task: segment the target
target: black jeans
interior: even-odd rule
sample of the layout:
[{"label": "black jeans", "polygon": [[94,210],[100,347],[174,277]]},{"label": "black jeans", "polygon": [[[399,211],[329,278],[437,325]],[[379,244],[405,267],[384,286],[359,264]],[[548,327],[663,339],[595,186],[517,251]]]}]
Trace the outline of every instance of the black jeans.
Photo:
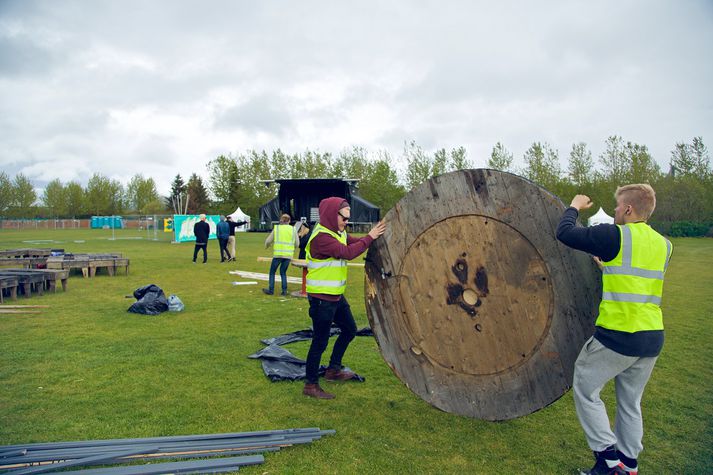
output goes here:
[{"label": "black jeans", "polygon": [[229,260],[231,256],[227,248],[228,242],[228,238],[218,238],[218,240],[220,248],[221,261],[225,261],[225,256],[226,254]]},{"label": "black jeans", "polygon": [[329,364],[329,368],[342,369],[342,359],[350,342],[354,339],[357,329],[349,304],[343,295],[338,302],[332,302],[311,297],[308,297],[310,305],[309,314],[313,323],[313,336],[306,360],[306,377],[307,383],[318,383],[321,357],[328,345],[331,325],[333,321],[341,331],[334,345]]},{"label": "black jeans", "polygon": [[269,273],[269,279],[268,288],[270,292],[274,292],[275,278],[275,274],[278,267],[280,268],[281,284],[282,291],[285,292],[287,291],[287,277],[286,272],[288,267],[290,263],[290,259],[284,258],[273,257],[270,268]]},{"label": "black jeans", "polygon": [[203,249],[203,262],[205,263],[207,260],[207,244],[195,244],[193,258],[193,262],[195,262],[198,254],[199,249]]}]

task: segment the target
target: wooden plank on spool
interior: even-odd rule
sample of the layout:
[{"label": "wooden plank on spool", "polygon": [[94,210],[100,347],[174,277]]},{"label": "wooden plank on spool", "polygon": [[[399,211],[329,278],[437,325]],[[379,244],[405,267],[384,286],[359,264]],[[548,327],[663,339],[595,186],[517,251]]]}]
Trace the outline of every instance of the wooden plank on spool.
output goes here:
[{"label": "wooden plank on spool", "polygon": [[434,406],[447,412],[489,420],[505,420],[529,414],[554,402],[571,387],[574,362],[584,342],[591,335],[599,297],[599,270],[589,257],[559,244],[554,233],[565,207],[558,198],[537,185],[516,175],[492,170],[463,170],[435,177],[413,189],[386,214],[387,232],[369,248],[365,276],[365,297],[368,316],[384,360],[411,390]]}]

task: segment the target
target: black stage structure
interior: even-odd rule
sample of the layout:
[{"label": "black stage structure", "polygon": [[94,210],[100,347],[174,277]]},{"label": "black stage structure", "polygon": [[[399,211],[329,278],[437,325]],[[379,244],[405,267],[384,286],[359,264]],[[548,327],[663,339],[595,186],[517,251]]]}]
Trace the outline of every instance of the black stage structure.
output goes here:
[{"label": "black stage structure", "polygon": [[287,179],[265,180],[266,186],[276,183],[279,187],[277,197],[260,207],[259,214],[260,227],[269,229],[273,224],[279,222],[281,213],[288,213],[295,220],[302,220],[312,224],[319,220],[318,206],[322,199],[333,196],[343,197],[350,203],[351,211],[351,217],[350,224],[359,226],[379,222],[380,211],[378,207],[356,194],[357,179],[312,178],[310,179]]}]

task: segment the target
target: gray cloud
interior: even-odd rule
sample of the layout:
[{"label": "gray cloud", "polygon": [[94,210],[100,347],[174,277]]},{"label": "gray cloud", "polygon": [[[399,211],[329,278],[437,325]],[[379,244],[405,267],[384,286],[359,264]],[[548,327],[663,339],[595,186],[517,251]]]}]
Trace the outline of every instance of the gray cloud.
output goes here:
[{"label": "gray cloud", "polygon": [[501,140],[518,160],[533,141],[546,141],[559,150],[564,164],[572,143],[586,141],[596,158],[609,134],[647,145],[664,168],[675,143],[700,135],[709,142],[713,136],[713,63],[707,60],[713,49],[713,4],[704,0],[676,3],[666,1],[598,2],[551,0],[529,4],[518,2],[323,2],[233,2],[108,0],[48,2],[30,1],[0,1],[0,169],[11,174],[22,171],[38,184],[48,180],[54,163],[63,180],[85,180],[96,172],[124,181],[134,170],[153,176],[164,194],[175,174],[205,173],[205,164],[217,155],[254,149],[281,149],[291,154],[308,148],[337,153],[353,144],[401,158],[404,142],[414,140],[427,151],[464,145],[477,165],[484,165],[493,145]]},{"label": "gray cloud", "polygon": [[222,128],[241,128],[252,132],[259,131],[277,135],[283,132],[291,126],[290,111],[284,106],[284,102],[277,96],[263,96],[259,97],[253,97],[243,104],[231,107],[220,113],[216,119],[215,126]]}]

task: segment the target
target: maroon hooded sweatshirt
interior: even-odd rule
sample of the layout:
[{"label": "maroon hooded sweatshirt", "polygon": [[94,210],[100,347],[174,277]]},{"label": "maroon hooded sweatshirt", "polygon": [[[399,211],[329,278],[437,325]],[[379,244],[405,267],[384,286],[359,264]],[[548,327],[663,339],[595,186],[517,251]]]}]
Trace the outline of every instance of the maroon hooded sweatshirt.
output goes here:
[{"label": "maroon hooded sweatshirt", "polygon": [[[310,252],[311,256],[317,259],[335,258],[337,259],[352,260],[367,250],[373,240],[372,236],[367,235],[361,238],[355,238],[347,233],[347,245],[343,244],[333,237],[325,233],[320,233],[311,241],[310,248]],[[320,224],[339,235],[338,226],[338,216],[339,210],[349,205],[345,199],[338,197],[330,197],[322,200],[319,205]],[[318,294],[310,293],[310,296],[321,299],[331,301],[340,301],[341,295]]]}]

